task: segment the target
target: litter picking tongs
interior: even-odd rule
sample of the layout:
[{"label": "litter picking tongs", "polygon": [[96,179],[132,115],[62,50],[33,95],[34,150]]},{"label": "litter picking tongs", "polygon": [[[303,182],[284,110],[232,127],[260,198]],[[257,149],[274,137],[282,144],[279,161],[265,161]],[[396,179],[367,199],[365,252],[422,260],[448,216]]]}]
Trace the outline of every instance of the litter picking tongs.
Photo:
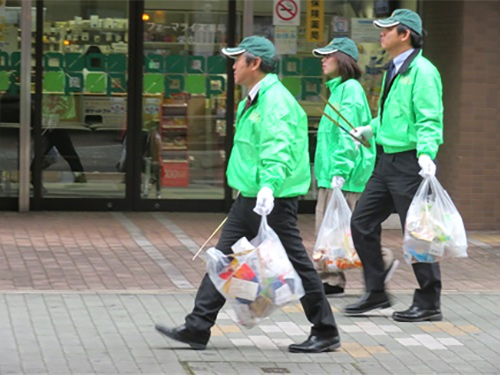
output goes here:
[{"label": "litter picking tongs", "polygon": [[[341,129],[346,132],[346,133],[365,147],[369,148],[371,147],[370,143],[366,140],[362,138],[360,138],[354,135],[347,129],[338,122],[328,115],[322,110],[318,108],[321,112],[323,116],[324,116],[332,122]],[[321,99],[337,114],[340,118],[344,120],[351,129],[355,130],[355,128],[337,109],[327,100],[324,97],[320,96]]]},{"label": "litter picking tongs", "polygon": [[199,249],[193,257],[192,260],[193,261],[196,259],[205,247],[210,241],[217,233],[222,227],[225,223],[227,221],[228,217],[226,217],[219,225],[204,243]]}]

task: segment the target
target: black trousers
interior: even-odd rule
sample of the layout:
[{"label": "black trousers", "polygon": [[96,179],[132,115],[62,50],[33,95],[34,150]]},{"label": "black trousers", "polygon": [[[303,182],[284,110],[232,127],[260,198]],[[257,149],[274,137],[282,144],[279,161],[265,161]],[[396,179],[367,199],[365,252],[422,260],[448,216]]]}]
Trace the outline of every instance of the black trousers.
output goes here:
[{"label": "black trousers", "polygon": [[[284,247],[291,262],[301,279],[305,290],[305,296],[300,300],[308,320],[313,324],[311,334],[326,338],[338,335],[338,331],[331,308],[326,298],[321,281],[305,249],[297,224],[297,218],[298,198],[281,198],[275,200],[275,206],[268,218],[268,224],[278,235]],[[257,235],[261,220],[261,216],[252,211],[256,202],[256,198],[246,198],[239,195],[231,209],[226,223],[223,228],[216,248],[227,254],[232,253],[231,246],[242,237],[246,237],[250,240]],[[194,309],[186,318],[186,327],[190,330],[196,332],[208,342],[210,335],[210,329],[215,323],[218,313],[225,303],[225,299],[216,289],[208,275],[205,275],[196,295]]]},{"label": "black trousers", "polygon": [[[84,168],[74,146],[69,134],[67,130],[63,129],[56,129],[47,130],[43,136],[42,154],[44,158],[54,146],[68,164],[72,172],[83,172]],[[34,164],[32,161],[31,168],[33,172]]]},{"label": "black trousers", "polygon": [[[395,209],[399,215],[403,229],[408,209],[422,179],[419,174],[420,169],[416,155],[416,150],[393,154],[382,153],[373,174],[359,200],[351,218],[351,228],[354,245],[363,264],[366,292],[384,291],[384,266],[381,254],[381,225]],[[414,294],[413,305],[425,309],[436,309],[440,307],[441,279],[439,263],[414,263],[412,266],[419,285]]]}]

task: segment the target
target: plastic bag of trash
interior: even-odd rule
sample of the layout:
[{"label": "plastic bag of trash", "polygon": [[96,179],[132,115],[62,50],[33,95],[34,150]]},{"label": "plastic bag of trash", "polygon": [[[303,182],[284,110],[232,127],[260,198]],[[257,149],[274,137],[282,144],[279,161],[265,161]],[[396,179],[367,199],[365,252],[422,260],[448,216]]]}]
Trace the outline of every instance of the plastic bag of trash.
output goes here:
[{"label": "plastic bag of trash", "polygon": [[248,328],[254,327],[264,318],[270,315],[274,310],[287,304],[298,300],[305,294],[301,280],[287,256],[286,252],[277,235],[267,224],[267,219],[263,215],[258,235],[250,242],[244,237],[232,246],[233,254],[226,255],[214,248],[210,248],[207,252],[206,266],[208,275],[219,292],[232,304],[240,324]]},{"label": "plastic bag of trash", "polygon": [[361,262],[355,249],[353,244],[350,227],[351,213],[347,202],[340,189],[334,188],[318,233],[312,256],[315,266],[318,271],[329,272],[362,267]]},{"label": "plastic bag of trash", "polygon": [[403,247],[405,259],[408,264],[419,262],[433,263],[449,258],[467,257],[467,239],[463,221],[453,202],[435,176],[424,178],[409,208],[406,219]]}]

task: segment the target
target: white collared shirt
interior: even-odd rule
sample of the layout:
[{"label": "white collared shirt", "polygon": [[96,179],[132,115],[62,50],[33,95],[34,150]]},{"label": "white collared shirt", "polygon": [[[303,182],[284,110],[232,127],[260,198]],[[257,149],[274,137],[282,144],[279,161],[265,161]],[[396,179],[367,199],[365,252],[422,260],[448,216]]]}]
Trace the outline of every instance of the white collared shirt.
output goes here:
[{"label": "white collared shirt", "polygon": [[248,95],[253,103],[254,100],[260,88],[260,82],[263,80],[260,80],[250,91]]},{"label": "white collared shirt", "polygon": [[393,59],[393,62],[395,66],[395,73],[393,74],[397,74],[399,71],[404,62],[408,57],[415,49],[412,48],[402,53]]}]

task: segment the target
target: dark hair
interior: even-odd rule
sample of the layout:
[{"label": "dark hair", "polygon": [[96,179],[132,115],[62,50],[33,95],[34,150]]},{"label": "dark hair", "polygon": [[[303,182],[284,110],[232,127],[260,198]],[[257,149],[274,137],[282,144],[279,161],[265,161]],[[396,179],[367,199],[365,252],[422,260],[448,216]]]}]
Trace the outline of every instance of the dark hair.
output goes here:
[{"label": "dark hair", "polygon": [[[274,57],[272,63],[270,63],[266,62],[261,59],[261,61],[259,69],[262,73],[266,74],[270,73],[274,73],[277,63],[277,59],[278,58]],[[251,64],[253,61],[257,59],[257,57],[249,52],[245,52],[245,57],[247,65]]]},{"label": "dark hair", "polygon": [[85,53],[85,55],[87,55],[93,53],[102,53],[100,47],[95,45],[90,45]]},{"label": "dark hair", "polygon": [[335,52],[329,56],[333,56],[337,61],[338,68],[339,74],[342,78],[341,82],[344,82],[350,79],[354,79],[358,80],[361,76],[362,72],[359,66],[355,60],[350,56],[342,52]]},{"label": "dark hair", "polygon": [[[410,31],[410,35],[411,45],[414,48],[422,48],[424,43],[423,36],[422,36],[418,34],[413,30],[405,25],[401,24],[397,25],[397,30],[398,34],[402,34],[407,32],[405,31]],[[424,36],[426,33],[424,30],[423,32]]]}]

